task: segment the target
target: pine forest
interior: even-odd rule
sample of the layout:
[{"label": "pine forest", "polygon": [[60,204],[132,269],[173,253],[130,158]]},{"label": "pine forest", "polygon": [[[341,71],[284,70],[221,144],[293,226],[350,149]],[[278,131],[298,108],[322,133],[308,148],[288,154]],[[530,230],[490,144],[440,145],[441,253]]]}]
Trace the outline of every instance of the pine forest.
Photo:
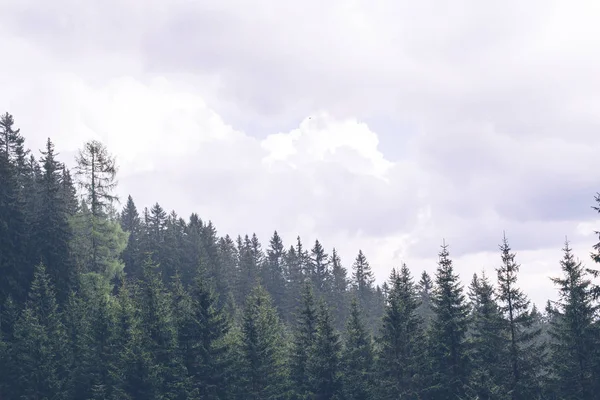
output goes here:
[{"label": "pine forest", "polygon": [[[221,234],[206,215],[191,214],[187,219],[157,204],[140,207],[130,195],[126,200],[116,198],[118,161],[101,141],[83,142],[70,170],[49,139],[42,150],[30,151],[12,115],[5,113],[0,117],[0,400],[170,400],[199,399],[290,400],[503,399],[600,399],[600,287],[597,283],[600,243],[587,254],[576,255],[565,240],[562,259],[555,260],[561,272],[551,279],[558,296],[539,310],[519,286],[520,261],[507,236],[500,232],[495,273],[459,277],[452,255],[452,244],[441,240],[435,274],[411,270],[409,265],[397,265],[384,283],[377,284],[367,255],[357,248],[354,260],[342,260],[332,243],[304,243],[300,237],[282,238],[275,230],[269,239],[251,233]],[[590,199],[590,216],[600,211],[600,195]]]}]

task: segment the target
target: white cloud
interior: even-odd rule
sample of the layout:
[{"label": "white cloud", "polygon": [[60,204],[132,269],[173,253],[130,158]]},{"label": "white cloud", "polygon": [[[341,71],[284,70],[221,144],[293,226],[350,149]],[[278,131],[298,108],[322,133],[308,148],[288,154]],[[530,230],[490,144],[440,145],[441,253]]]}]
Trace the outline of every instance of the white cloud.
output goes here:
[{"label": "white cloud", "polygon": [[[0,52],[5,55],[0,66],[0,109],[12,112],[32,148],[40,148],[49,135],[67,158],[89,137],[100,138],[119,157],[122,196],[131,193],[141,207],[156,201],[185,215],[193,210],[214,221],[221,232],[236,234],[256,230],[265,245],[272,229],[278,229],[289,246],[300,233],[308,247],[318,237],[327,248],[339,247],[348,268],[359,248],[363,248],[381,280],[405,260],[417,275],[421,269],[433,270],[442,237],[448,240],[466,285],[472,273],[497,263],[496,245],[505,229],[523,260],[522,286],[538,300],[553,293],[547,275],[557,270],[563,236],[568,235],[584,261],[595,238],[591,233],[599,224],[590,208],[599,178],[595,156],[600,151],[598,53],[600,7],[594,2],[547,1],[490,3],[463,1],[448,8],[433,1],[354,1],[256,2],[250,11],[239,2],[137,1],[42,2],[9,0],[0,3]],[[368,122],[378,118],[412,127],[411,135],[392,122],[375,132]],[[403,155],[390,159],[395,150]]]}]

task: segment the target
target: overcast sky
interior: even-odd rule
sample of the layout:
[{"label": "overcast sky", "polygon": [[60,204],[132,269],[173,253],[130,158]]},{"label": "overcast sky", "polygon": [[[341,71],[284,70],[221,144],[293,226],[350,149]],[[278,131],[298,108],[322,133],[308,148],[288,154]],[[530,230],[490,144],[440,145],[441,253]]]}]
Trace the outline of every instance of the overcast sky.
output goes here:
[{"label": "overcast sky", "polygon": [[12,113],[32,149],[39,149],[50,136],[65,162],[71,163],[75,150],[91,137],[103,141],[119,162],[119,196],[132,195],[140,210],[157,202],[187,218],[193,210],[216,224],[220,234],[257,233],[264,246],[276,228],[289,246],[299,234],[307,247],[318,238],[327,249],[338,248],[348,268],[360,247],[365,252],[381,283],[394,267],[406,262],[416,276],[424,269],[434,272],[440,244],[445,237],[457,269],[466,285],[474,272],[484,270],[494,278],[500,259],[497,249],[504,230],[521,264],[520,284],[539,306],[555,293],[548,277],[558,274],[562,243],[567,235],[579,258],[591,267],[589,255],[600,221],[590,206],[600,186],[600,24],[600,1],[507,0],[503,2],[406,0],[253,0],[0,0],[0,111]]}]

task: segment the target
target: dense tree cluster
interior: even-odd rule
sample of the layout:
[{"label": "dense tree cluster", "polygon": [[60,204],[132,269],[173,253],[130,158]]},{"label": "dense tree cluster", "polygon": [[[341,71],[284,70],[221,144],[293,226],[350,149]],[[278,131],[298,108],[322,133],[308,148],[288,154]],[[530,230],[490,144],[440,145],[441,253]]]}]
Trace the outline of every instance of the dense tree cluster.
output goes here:
[{"label": "dense tree cluster", "polygon": [[[541,314],[518,286],[519,264],[505,236],[501,242],[495,280],[484,274],[474,275],[467,288],[461,283],[446,243],[442,245],[435,275],[420,274],[417,282],[406,265],[392,271],[387,282],[378,287],[366,255],[360,250],[348,271],[334,248],[329,253],[319,240],[307,248],[299,237],[288,247],[275,231],[264,249],[257,235],[219,236],[213,224],[194,213],[186,220],[156,204],[139,212],[131,196],[116,210],[117,162],[101,142],[86,142],[77,157],[73,175],[59,159],[50,138],[38,157],[25,148],[25,140],[8,112],[0,117],[0,399],[137,399],[339,399],[600,399],[600,335],[598,271],[582,265],[566,242],[559,277],[552,278],[560,295]],[[593,249],[592,262],[600,262],[600,243]]]}]

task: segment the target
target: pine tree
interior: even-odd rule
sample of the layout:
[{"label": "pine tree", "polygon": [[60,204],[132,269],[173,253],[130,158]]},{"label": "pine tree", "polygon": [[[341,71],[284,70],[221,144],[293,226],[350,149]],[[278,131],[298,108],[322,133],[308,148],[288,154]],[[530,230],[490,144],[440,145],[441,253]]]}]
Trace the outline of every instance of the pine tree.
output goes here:
[{"label": "pine tree", "polygon": [[140,307],[144,350],[152,356],[152,368],[157,370],[156,383],[159,393],[169,399],[184,399],[187,393],[187,373],[180,356],[178,349],[177,327],[173,315],[172,298],[163,285],[156,267],[149,259],[144,266],[144,280],[141,284],[136,306]]},{"label": "pine tree", "polygon": [[123,231],[128,233],[128,239],[127,246],[121,256],[124,263],[124,271],[129,278],[139,279],[142,275],[142,266],[141,264],[143,259],[140,248],[141,222],[136,206],[131,196],[128,196],[127,202],[120,216],[120,224]]},{"label": "pine tree", "polygon": [[560,319],[555,320],[551,327],[551,334],[554,339],[553,352],[553,370],[558,382],[558,389],[561,399],[584,399],[593,398],[595,386],[600,379],[600,376],[594,376],[594,350],[597,339],[597,328],[593,325],[599,306],[594,302],[590,278],[581,263],[575,258],[567,241],[563,249],[564,256],[560,263],[563,274],[562,278],[551,278],[559,289],[559,301],[557,305]]},{"label": "pine tree", "polygon": [[303,249],[300,237],[298,237],[296,247],[290,246],[286,254],[285,261],[285,273],[287,293],[284,311],[284,315],[287,321],[293,321],[295,311],[299,306],[305,280],[304,271],[304,267],[307,256]]},{"label": "pine tree", "polygon": [[14,327],[14,344],[12,350],[13,381],[20,399],[65,399],[67,394],[66,377],[68,357],[64,327],[61,321],[51,281],[43,265],[39,264],[36,268],[26,306]]},{"label": "pine tree", "polygon": [[54,145],[48,138],[45,151],[41,151],[43,156],[40,161],[42,165],[42,174],[39,186],[39,207],[35,221],[34,241],[40,261],[45,265],[48,272],[51,277],[55,287],[58,301],[62,303],[66,300],[74,278],[74,270],[71,262],[69,245],[72,234],[72,229],[68,221],[69,215],[65,199],[61,196],[62,166],[55,158]]},{"label": "pine tree", "polygon": [[349,314],[348,305],[348,283],[347,270],[343,266],[340,258],[335,248],[334,248],[330,259],[332,283],[330,292],[328,294],[328,304],[337,311],[334,316],[335,320],[336,328],[342,330]]},{"label": "pine tree", "polygon": [[77,212],[79,208],[79,202],[78,202],[76,189],[69,170],[68,170],[64,164],[62,166],[62,175],[60,191],[60,196],[64,205],[65,205],[65,209],[69,217],[73,217]]},{"label": "pine tree", "polygon": [[312,349],[315,345],[317,329],[317,312],[311,285],[308,282],[304,287],[301,306],[297,312],[297,319],[294,334],[294,341],[290,363],[290,375],[294,399],[306,399],[313,395],[308,366]]},{"label": "pine tree", "polygon": [[249,236],[245,235],[243,242],[239,236],[238,238],[239,272],[236,294],[238,294],[238,303],[242,304],[252,290],[259,282],[260,276],[259,272],[260,268],[260,262],[262,258],[262,252],[257,242],[253,243]]},{"label": "pine tree", "polygon": [[361,307],[371,314],[370,312],[372,309],[374,297],[374,291],[373,284],[375,280],[370,265],[361,249],[358,254],[353,265],[352,284]]},{"label": "pine tree", "polygon": [[498,281],[498,297],[500,308],[505,320],[508,333],[508,340],[506,345],[509,350],[507,361],[508,377],[508,387],[513,399],[518,399],[530,396],[536,396],[539,392],[539,358],[543,353],[543,349],[537,344],[536,340],[542,332],[538,329],[531,331],[533,321],[529,309],[530,302],[522,291],[517,285],[517,276],[520,267],[515,261],[516,254],[512,252],[505,235],[500,246],[502,261],[502,265],[497,269]]},{"label": "pine tree", "polygon": [[435,276],[436,286],[433,293],[432,302],[434,317],[429,334],[429,349],[433,372],[431,386],[428,391],[434,398],[464,398],[466,384],[468,380],[469,372],[466,337],[468,319],[468,305],[465,300],[465,296],[457,274],[455,274],[452,261],[449,257],[448,246],[444,243],[439,254],[438,266]]},{"label": "pine tree", "polygon": [[324,301],[320,301],[319,307],[314,346],[311,348],[312,354],[309,360],[310,381],[314,392],[314,399],[331,400],[338,400],[342,398],[343,394],[340,359],[341,359],[341,344],[339,336],[334,328],[331,315]]},{"label": "pine tree", "polygon": [[0,261],[0,304],[11,295],[17,301],[25,300],[31,276],[29,271],[25,270],[27,247],[27,225],[25,224],[24,205],[22,201],[19,169],[17,163],[16,149],[21,148],[23,141],[19,131],[13,127],[15,119],[8,112],[0,117]]},{"label": "pine tree", "polygon": [[433,317],[432,304],[432,300],[431,300],[433,288],[433,282],[431,278],[427,272],[423,271],[420,279],[417,285],[417,288],[419,295],[420,304],[418,310],[419,315],[422,319],[425,330],[429,329]]},{"label": "pine tree", "polygon": [[312,280],[314,288],[319,295],[322,295],[327,292],[330,281],[329,258],[320,242],[317,239],[310,253],[310,256],[306,265],[307,269],[306,274]]},{"label": "pine tree", "polygon": [[351,303],[349,319],[347,323],[345,335],[345,344],[342,357],[343,363],[343,386],[346,400],[367,400],[374,399],[374,389],[375,385],[374,372],[374,353],[372,340],[363,322],[357,300],[354,298]]},{"label": "pine tree", "polygon": [[284,308],[285,286],[284,268],[285,250],[282,240],[276,230],[270,240],[270,246],[268,250],[265,264],[262,273],[262,280],[264,283],[265,287],[270,294],[276,307],[280,310]]},{"label": "pine tree", "polygon": [[239,371],[242,377],[240,398],[251,400],[276,399],[282,399],[287,392],[287,381],[288,375],[285,364],[284,339],[282,328],[276,311],[273,307],[269,296],[262,286],[256,286],[248,297],[242,320],[241,332],[240,367]]},{"label": "pine tree", "polygon": [[424,349],[422,323],[417,314],[418,305],[417,292],[408,269],[404,263],[399,273],[395,270],[392,271],[389,281],[390,290],[385,308],[379,340],[379,348],[378,367],[380,392],[378,398],[384,399],[411,398],[418,398],[424,375],[423,354]]},{"label": "pine tree", "polygon": [[222,310],[217,308],[217,298],[212,290],[200,275],[196,280],[189,297],[183,292],[183,288],[180,284],[176,286],[175,294],[179,294],[176,304],[176,310],[183,315],[178,318],[179,332],[179,344],[184,363],[191,379],[192,390],[202,399],[216,399],[227,398],[230,394],[228,390],[228,358],[229,348],[225,338],[229,330],[229,322]]},{"label": "pine tree", "polygon": [[508,356],[505,346],[505,332],[503,319],[495,299],[494,289],[483,272],[480,278],[475,273],[469,289],[472,311],[471,315],[470,344],[472,367],[472,373],[469,385],[469,391],[472,396],[479,399],[508,399],[508,392],[505,386],[506,374],[502,367],[502,363]]}]

